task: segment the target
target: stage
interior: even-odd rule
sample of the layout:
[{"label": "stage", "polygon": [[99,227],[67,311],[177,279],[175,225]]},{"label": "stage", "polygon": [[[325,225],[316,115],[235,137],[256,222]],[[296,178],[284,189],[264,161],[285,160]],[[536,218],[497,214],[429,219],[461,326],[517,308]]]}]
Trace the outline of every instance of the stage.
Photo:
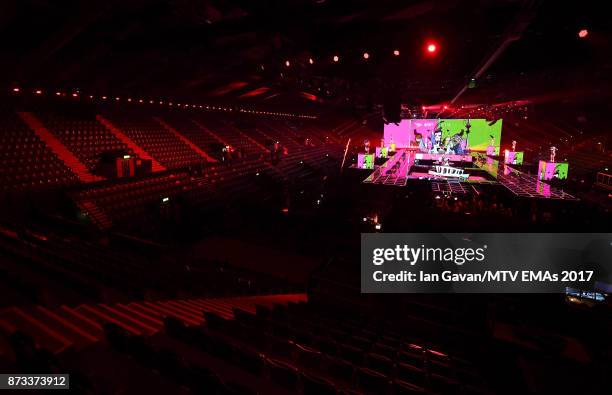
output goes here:
[{"label": "stage", "polygon": [[483,184],[494,185],[501,185],[518,197],[577,201],[578,199],[560,189],[540,180],[534,175],[530,175],[481,152],[474,152],[462,155],[430,154],[419,152],[415,149],[399,149],[381,165],[375,168],[369,176],[362,183],[389,185],[403,187],[410,187],[410,181],[432,182],[432,191],[453,194],[464,194],[474,190],[471,185]]}]

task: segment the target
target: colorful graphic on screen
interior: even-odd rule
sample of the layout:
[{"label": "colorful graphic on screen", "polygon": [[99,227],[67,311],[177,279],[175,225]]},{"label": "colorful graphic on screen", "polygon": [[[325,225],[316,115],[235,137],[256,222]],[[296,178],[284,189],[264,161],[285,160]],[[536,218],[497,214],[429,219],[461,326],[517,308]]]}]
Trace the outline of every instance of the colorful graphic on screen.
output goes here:
[{"label": "colorful graphic on screen", "polygon": [[376,147],[376,152],[375,150],[376,156],[376,158],[387,158],[388,156],[389,149],[386,147]]},{"label": "colorful graphic on screen", "polygon": [[567,179],[569,167],[569,163],[549,162],[543,161],[539,161],[538,175],[540,180],[551,180],[556,179],[563,180]]},{"label": "colorful graphic on screen", "polygon": [[523,163],[523,159],[524,153],[522,152],[510,151],[506,150],[505,152],[504,159],[504,163],[509,164],[519,165]]},{"label": "colorful graphic on screen", "polygon": [[360,153],[358,156],[357,163],[357,167],[363,169],[373,169],[374,167],[374,154],[367,154]]},{"label": "colorful graphic on screen", "polygon": [[407,119],[403,119],[399,124],[393,123],[389,123],[384,125],[384,145],[388,147],[393,144],[398,148],[405,148],[410,147],[411,143],[410,126],[411,120]]},{"label": "colorful graphic on screen", "polygon": [[473,151],[486,152],[489,146],[495,147],[495,155],[499,154],[499,148],[501,140],[502,120],[490,121],[482,119],[405,119],[398,124],[390,123],[384,125],[384,139],[387,146],[392,143],[396,144],[397,148],[418,148],[421,152],[455,154],[462,154]]}]

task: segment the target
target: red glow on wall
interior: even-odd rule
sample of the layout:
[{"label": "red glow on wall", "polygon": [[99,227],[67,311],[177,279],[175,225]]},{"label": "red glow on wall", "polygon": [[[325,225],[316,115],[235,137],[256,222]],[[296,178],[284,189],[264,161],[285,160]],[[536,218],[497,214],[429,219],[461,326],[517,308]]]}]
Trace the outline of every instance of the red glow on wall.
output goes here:
[{"label": "red glow on wall", "polygon": [[241,98],[246,98],[258,96],[263,94],[269,91],[269,88],[267,87],[261,87],[256,89],[255,89],[245,93],[239,96]]},{"label": "red glow on wall", "polygon": [[311,94],[307,92],[300,92],[301,96],[309,100],[313,101],[317,101],[318,99],[316,95]]}]

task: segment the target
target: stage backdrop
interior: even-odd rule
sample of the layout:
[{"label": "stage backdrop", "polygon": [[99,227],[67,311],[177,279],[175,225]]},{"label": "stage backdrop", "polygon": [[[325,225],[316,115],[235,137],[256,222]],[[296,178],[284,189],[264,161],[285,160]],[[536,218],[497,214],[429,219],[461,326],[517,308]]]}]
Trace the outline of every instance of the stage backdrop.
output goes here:
[{"label": "stage backdrop", "polygon": [[[384,125],[384,134],[385,146],[395,142],[397,148],[406,148],[411,146],[415,147],[419,145],[416,140],[415,133],[420,135],[429,140],[432,133],[439,123],[442,130],[442,135],[443,139],[457,134],[466,129],[467,119],[404,119],[399,124],[391,123]],[[492,137],[497,151],[499,152],[502,128],[502,120],[490,121],[483,119],[469,119],[471,127],[468,139],[469,150],[486,152],[487,148],[490,144]]]}]

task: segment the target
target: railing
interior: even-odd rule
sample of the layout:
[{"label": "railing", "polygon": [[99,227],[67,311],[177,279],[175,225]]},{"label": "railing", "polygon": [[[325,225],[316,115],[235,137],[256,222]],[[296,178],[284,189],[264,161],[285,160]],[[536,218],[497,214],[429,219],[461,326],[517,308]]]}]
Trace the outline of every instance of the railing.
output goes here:
[{"label": "railing", "polygon": [[612,189],[612,175],[602,172],[598,172],[596,176],[596,181],[595,185],[608,189]]}]

